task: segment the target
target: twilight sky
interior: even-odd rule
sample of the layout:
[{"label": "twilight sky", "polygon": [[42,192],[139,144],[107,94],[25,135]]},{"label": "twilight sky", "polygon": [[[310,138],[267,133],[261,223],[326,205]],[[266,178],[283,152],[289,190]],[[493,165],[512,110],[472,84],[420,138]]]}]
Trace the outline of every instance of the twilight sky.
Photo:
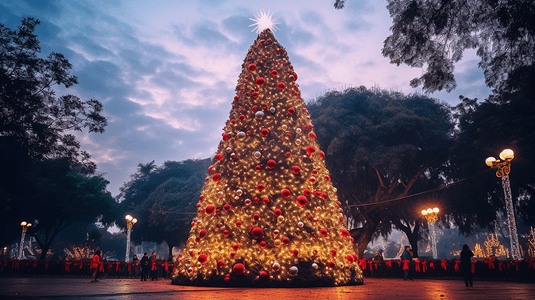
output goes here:
[{"label": "twilight sky", "polygon": [[[298,83],[305,102],[314,99],[329,90],[361,85],[411,93],[419,91],[409,87],[409,81],[420,74],[423,70],[392,65],[381,55],[382,43],[389,34],[391,22],[384,0],[347,0],[344,10],[334,10],[334,0],[273,0],[267,1],[221,0],[174,1],[164,0],[0,0],[0,23],[15,29],[23,17],[36,17],[43,23],[36,30],[45,56],[53,51],[63,53],[73,65],[72,74],[78,76],[79,84],[66,90],[57,88],[59,96],[68,93],[80,96],[83,100],[98,99],[104,104],[105,115],[109,124],[104,134],[77,134],[84,150],[89,151],[99,170],[110,182],[108,188],[114,196],[136,170],[138,163],[145,163],[155,160],[157,166],[168,160],[176,161],[191,158],[205,158],[213,155],[221,138],[222,129],[229,114],[242,61],[257,34],[251,31],[252,18],[262,10],[272,12],[279,22],[275,36],[286,49],[296,72],[299,76]],[[473,52],[466,52],[463,61],[456,65],[457,89],[449,93],[441,92],[430,95],[456,105],[459,95],[484,100],[491,91],[484,84],[482,71],[477,68],[478,59]]]}]

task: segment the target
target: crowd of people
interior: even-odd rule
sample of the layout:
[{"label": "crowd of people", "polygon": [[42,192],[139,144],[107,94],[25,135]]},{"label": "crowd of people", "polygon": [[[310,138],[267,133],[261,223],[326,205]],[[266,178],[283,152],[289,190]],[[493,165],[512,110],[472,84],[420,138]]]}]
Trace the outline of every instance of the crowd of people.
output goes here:
[{"label": "crowd of people", "polygon": [[[133,266],[130,275],[135,278],[140,277],[140,281],[147,281],[150,275],[151,281],[158,280],[158,276],[157,257],[156,252],[152,252],[152,254],[149,258],[148,253],[145,252],[140,261],[137,256],[138,255],[134,255],[132,260]],[[101,252],[100,250],[96,250],[90,264],[90,268],[92,271],[92,278],[91,282],[99,282],[98,277],[101,270],[102,262],[100,258]]]}]

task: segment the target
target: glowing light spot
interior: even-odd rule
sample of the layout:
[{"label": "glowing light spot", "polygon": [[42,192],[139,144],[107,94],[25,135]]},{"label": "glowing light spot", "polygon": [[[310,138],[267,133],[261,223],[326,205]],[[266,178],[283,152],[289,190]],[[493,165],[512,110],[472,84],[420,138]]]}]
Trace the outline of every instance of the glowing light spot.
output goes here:
[{"label": "glowing light spot", "polygon": [[255,22],[248,27],[254,27],[252,31],[256,31],[258,34],[260,33],[264,30],[268,28],[272,30],[272,31],[276,31],[278,28],[275,26],[281,22],[276,22],[278,18],[273,18],[273,14],[270,12],[266,13],[265,11],[262,11],[254,16],[257,18],[251,18],[249,19]]}]

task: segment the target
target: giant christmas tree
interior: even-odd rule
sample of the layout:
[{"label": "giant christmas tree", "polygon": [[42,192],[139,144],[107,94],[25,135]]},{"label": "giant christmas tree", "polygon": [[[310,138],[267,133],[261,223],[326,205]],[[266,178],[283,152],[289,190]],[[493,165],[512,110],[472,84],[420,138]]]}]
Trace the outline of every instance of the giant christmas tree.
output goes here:
[{"label": "giant christmas tree", "polygon": [[173,279],[173,284],[224,286],[326,286],[356,284],[363,283],[362,272],[358,265],[351,237],[345,226],[341,207],[324,161],[324,153],[319,149],[308,112],[296,83],[297,77],[286,53],[269,28],[261,32],[249,50],[242,66],[229,119],[224,128],[224,132],[197,206],[197,216],[193,219],[191,232]]}]

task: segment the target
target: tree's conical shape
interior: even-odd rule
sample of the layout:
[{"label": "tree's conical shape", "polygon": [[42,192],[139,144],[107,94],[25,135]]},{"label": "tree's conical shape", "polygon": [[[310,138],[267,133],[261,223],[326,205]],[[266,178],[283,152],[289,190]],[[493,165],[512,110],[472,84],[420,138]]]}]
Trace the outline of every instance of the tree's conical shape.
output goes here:
[{"label": "tree's conical shape", "polygon": [[249,50],[242,67],[230,116],[224,128],[224,133],[201,194],[196,217],[193,221],[190,236],[173,278],[173,284],[225,286],[326,286],[356,284],[363,283],[362,272],[358,265],[351,238],[344,224],[342,210],[324,162],[324,153],[319,149],[308,112],[296,83],[297,76],[283,47],[278,43],[270,29],[265,29],[258,37]]}]

